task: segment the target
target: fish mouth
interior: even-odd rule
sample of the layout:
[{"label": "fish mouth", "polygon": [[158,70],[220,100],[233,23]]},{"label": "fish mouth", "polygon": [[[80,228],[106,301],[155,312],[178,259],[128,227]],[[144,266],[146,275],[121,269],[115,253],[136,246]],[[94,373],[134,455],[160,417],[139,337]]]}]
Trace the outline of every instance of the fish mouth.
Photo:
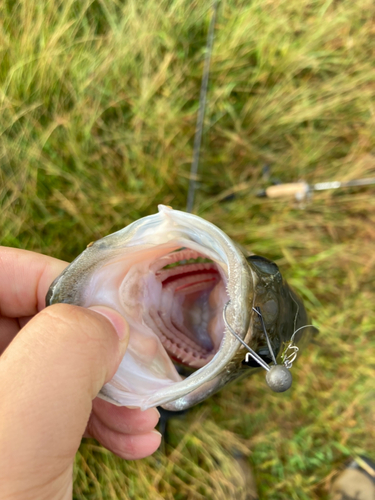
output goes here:
[{"label": "fish mouth", "polygon": [[172,361],[193,368],[200,368],[208,363],[218,351],[224,334],[224,325],[221,312],[228,297],[226,290],[226,278],[220,270],[218,265],[203,254],[189,248],[182,248],[159,259],[150,267],[150,271],[154,273],[155,280],[160,286],[160,299],[157,303],[150,307],[144,317],[144,321],[158,337]]},{"label": "fish mouth", "polygon": [[[114,377],[102,389],[99,396],[114,404],[144,409],[176,401],[176,410],[180,400],[189,405],[186,398],[194,398],[194,403],[205,398],[208,382],[211,390],[220,386],[229,364],[234,371],[233,360],[241,346],[225,326],[222,314],[224,306],[230,300],[227,317],[234,329],[244,337],[250,327],[250,304],[253,294],[254,278],[243,254],[227,235],[214,225],[196,216],[161,206],[158,214],[148,216],[90,245],[52,284],[47,296],[47,304],[65,302],[88,307],[100,305],[115,308],[128,321],[130,337],[127,350]],[[180,374],[182,369],[188,376],[184,379]]]}]

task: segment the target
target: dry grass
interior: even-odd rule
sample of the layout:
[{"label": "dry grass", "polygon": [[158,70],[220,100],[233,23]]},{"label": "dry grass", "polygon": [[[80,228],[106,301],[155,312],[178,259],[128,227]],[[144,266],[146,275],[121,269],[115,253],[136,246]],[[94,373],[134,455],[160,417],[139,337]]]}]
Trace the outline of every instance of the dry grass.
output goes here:
[{"label": "dry grass", "polygon": [[[374,175],[375,85],[374,3],[369,0],[268,0],[248,2],[221,0],[214,51],[196,213],[219,225],[235,240],[276,261],[287,279],[302,295],[321,333],[293,369],[296,384],[288,394],[275,395],[266,390],[263,373],[229,387],[173,424],[173,449],[140,462],[124,462],[92,443],[83,444],[76,460],[75,499],[159,499],[245,498],[246,485],[231,452],[241,448],[254,468],[261,499],[325,499],[330,478],[348,457],[362,452],[374,458],[374,383],[375,353],[374,328],[375,201],[373,188],[318,194],[302,211],[291,203],[259,200],[253,194],[264,185],[261,175],[263,165],[271,165],[273,175],[286,182],[302,178],[310,182],[350,179]],[[162,202],[181,209],[185,206],[206,30],[209,22],[208,4],[184,0],[128,2],[118,0],[50,2],[3,2],[0,8],[0,196],[1,244],[36,250],[71,261],[89,242],[151,212]],[[236,198],[224,201],[229,193],[236,193]]]}]

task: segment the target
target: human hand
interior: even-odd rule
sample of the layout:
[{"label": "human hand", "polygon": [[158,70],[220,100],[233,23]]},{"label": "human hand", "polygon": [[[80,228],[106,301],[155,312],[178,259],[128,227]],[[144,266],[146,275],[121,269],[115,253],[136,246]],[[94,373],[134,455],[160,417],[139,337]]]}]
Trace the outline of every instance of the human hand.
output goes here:
[{"label": "human hand", "polygon": [[87,309],[66,304],[56,304],[45,309],[45,296],[53,279],[63,271],[67,263],[35,253],[0,246],[0,496],[1,500],[20,499],[56,500],[72,498],[72,479],[73,461],[83,435],[95,438],[116,454],[127,459],[142,458],[154,452],[160,444],[160,434],[152,430],[160,417],[155,409],[143,411],[114,406],[96,397],[100,389],[114,374],[126,350],[129,335],[126,322],[115,310],[102,307]]}]

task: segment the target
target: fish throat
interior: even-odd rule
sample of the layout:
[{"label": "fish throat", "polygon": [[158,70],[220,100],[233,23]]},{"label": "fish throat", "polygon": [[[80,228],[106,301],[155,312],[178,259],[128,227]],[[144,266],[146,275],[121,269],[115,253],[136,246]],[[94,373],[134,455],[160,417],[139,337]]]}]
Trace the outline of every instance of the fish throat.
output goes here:
[{"label": "fish throat", "polygon": [[154,275],[155,282],[151,287],[157,289],[160,296],[149,308],[143,319],[146,325],[157,335],[168,354],[173,361],[195,368],[200,368],[209,362],[219,349],[224,331],[224,326],[221,321],[221,312],[227,296],[223,277],[216,263],[206,258],[203,254],[191,249],[183,248],[168,254],[159,259],[150,266],[150,270]]}]

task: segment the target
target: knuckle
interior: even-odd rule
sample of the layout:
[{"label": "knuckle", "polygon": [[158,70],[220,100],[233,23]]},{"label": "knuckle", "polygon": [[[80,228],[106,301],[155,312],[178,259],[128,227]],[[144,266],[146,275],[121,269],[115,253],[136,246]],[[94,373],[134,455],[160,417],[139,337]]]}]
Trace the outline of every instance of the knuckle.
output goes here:
[{"label": "knuckle", "polygon": [[130,434],[121,436],[116,445],[116,448],[114,448],[114,452],[121,457],[127,459],[133,459],[137,454],[137,448],[135,442],[135,437]]}]

